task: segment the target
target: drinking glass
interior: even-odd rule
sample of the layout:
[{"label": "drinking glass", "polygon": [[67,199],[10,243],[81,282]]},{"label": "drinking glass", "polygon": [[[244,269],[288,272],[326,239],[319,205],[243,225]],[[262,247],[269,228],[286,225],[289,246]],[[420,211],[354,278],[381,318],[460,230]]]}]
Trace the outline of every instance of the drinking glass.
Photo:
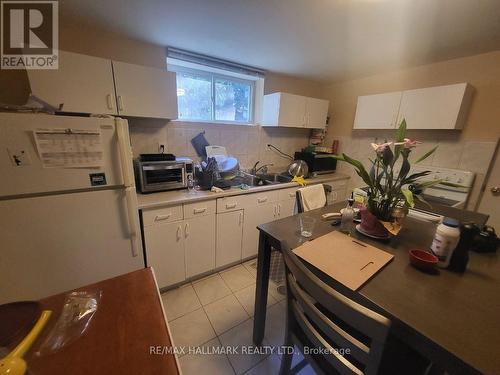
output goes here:
[{"label": "drinking glass", "polygon": [[316,221],[314,218],[306,216],[299,217],[300,232],[301,236],[308,238],[312,236],[314,227]]}]

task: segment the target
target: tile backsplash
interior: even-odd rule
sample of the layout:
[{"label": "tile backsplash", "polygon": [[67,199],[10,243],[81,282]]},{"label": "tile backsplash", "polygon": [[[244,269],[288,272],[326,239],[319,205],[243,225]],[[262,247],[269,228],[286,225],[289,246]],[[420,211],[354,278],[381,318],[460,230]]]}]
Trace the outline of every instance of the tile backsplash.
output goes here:
[{"label": "tile backsplash", "polygon": [[178,156],[187,156],[195,160],[199,159],[191,143],[191,139],[204,130],[208,144],[226,147],[228,153],[238,159],[241,167],[246,169],[251,168],[256,161],[273,164],[272,170],[282,171],[291,161],[266,146],[272,144],[284,152],[293,156],[294,152],[308,145],[310,129],[282,128],[272,128],[256,126],[221,124],[212,124],[176,121],[168,122],[152,119],[129,119],[130,135],[134,156],[144,153],[158,153],[158,144],[166,144],[166,152],[172,153]]}]

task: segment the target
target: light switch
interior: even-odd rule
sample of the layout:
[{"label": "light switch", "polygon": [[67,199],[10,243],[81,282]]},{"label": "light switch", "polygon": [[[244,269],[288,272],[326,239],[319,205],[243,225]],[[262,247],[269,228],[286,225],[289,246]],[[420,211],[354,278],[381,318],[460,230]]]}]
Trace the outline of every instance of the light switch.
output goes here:
[{"label": "light switch", "polygon": [[31,158],[29,152],[25,149],[15,148],[17,149],[11,148],[7,149],[12,165],[17,167],[31,165]]}]

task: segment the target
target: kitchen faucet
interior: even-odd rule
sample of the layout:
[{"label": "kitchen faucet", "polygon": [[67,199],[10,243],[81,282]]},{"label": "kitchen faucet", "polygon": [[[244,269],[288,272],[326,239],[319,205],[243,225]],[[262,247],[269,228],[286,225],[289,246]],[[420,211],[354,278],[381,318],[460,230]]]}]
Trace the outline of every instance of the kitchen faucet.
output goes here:
[{"label": "kitchen faucet", "polygon": [[250,172],[252,175],[256,175],[259,171],[262,171],[263,174],[266,174],[268,171],[268,166],[272,166],[274,165],[273,163],[265,164],[261,166],[258,169],[257,167],[260,162],[261,161],[257,161],[254,165]]}]

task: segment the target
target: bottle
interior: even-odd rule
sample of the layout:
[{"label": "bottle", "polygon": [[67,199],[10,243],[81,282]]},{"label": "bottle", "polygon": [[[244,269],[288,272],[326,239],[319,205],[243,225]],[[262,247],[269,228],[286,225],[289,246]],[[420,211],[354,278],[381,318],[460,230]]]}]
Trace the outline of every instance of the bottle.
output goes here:
[{"label": "bottle", "polygon": [[353,204],[354,200],[351,193],[351,198],[348,199],[348,202],[346,207],[342,212],[340,231],[345,233],[350,234],[352,224],[354,217],[354,215]]},{"label": "bottle", "polygon": [[438,259],[438,267],[446,268],[449,264],[452,255],[458,243],[460,237],[459,222],[454,219],[445,217],[442,223],[437,226],[434,238],[431,246],[431,250]]},{"label": "bottle", "polygon": [[461,227],[460,239],[457,246],[452,255],[448,268],[453,271],[462,273],[465,271],[469,258],[468,250],[472,247],[475,235],[479,232],[479,228],[473,223],[464,223]]}]

